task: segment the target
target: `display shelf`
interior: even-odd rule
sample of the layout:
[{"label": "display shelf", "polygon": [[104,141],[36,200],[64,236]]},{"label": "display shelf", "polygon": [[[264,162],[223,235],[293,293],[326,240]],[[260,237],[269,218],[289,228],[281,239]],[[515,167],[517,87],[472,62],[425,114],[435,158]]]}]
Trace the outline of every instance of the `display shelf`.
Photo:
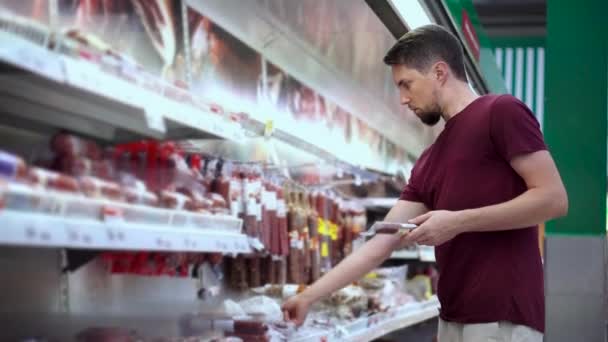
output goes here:
[{"label": "display shelf", "polygon": [[384,313],[380,313],[367,317],[358,319],[350,324],[338,327],[332,330],[293,339],[293,341],[302,342],[333,341],[371,341],[397,330],[405,328],[425,321],[438,316],[438,311],[439,303],[436,296],[424,302],[411,303],[398,308]]},{"label": "display shelf", "polygon": [[249,253],[250,249],[248,238],[241,233],[242,221],[236,218],[141,206],[96,199],[91,199],[81,196],[51,191],[40,191],[16,184],[9,184],[2,191],[2,203],[4,207],[0,212],[0,224],[3,228],[3,232],[0,236],[0,244],[5,245],[84,249],[213,252],[230,254]]},{"label": "display shelf", "polygon": [[[241,126],[220,113],[215,113],[212,108],[193,98],[188,91],[178,88],[158,78],[150,80],[151,75],[135,74],[136,78],[130,81],[105,71],[102,66],[92,62],[67,56],[50,50],[17,34],[0,30],[0,60],[9,72],[4,72],[0,84],[0,102],[9,116],[58,128],[65,128],[106,140],[126,140],[147,137],[164,139],[199,138],[217,138],[242,141],[245,136]],[[147,89],[142,83],[144,78],[149,84],[149,89],[156,87],[157,91]]]},{"label": "display shelf", "polygon": [[0,223],[3,227],[3,233],[0,237],[0,244],[18,246],[46,247],[105,250],[125,250],[207,252],[232,253],[232,254],[245,253],[250,251],[248,240],[244,235],[213,230],[177,229],[173,227],[136,224],[123,224],[115,222],[97,222],[89,220],[60,218],[42,214],[21,213],[5,210],[0,215]]}]

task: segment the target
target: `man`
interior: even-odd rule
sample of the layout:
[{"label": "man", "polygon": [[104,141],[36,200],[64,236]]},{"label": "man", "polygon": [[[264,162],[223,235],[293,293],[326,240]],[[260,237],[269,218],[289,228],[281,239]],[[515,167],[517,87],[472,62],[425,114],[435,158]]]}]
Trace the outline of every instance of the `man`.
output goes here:
[{"label": "man", "polygon": [[385,221],[418,223],[417,228],[405,236],[377,235],[302,293],[286,301],[283,306],[286,317],[301,325],[312,303],[359,278],[383,262],[397,247],[414,243],[436,246],[436,257],[439,270],[438,295],[440,303],[439,342],[514,341],[541,341],[544,330],[544,302],[542,264],[538,245],[537,224],[565,215],[568,207],[567,195],[556,167],[545,145],[537,122],[528,108],[520,101],[509,95],[488,95],[479,97],[471,91],[467,83],[461,45],[454,36],[439,26],[427,25],[407,33],[387,53],[384,62],[391,66],[394,80],[400,91],[400,98],[425,124],[434,125],[442,118],[446,121],[445,127],[434,143],[421,155],[412,171],[411,177],[398,202],[389,212]]}]

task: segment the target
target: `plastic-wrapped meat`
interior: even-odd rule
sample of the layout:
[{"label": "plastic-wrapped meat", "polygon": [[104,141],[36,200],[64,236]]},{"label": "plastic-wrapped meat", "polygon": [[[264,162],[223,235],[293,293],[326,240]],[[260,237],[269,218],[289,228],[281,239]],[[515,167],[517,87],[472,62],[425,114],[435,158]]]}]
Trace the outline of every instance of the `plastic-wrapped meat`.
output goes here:
[{"label": "plastic-wrapped meat", "polygon": [[213,209],[226,209],[228,208],[226,200],[221,195],[214,193],[207,193],[206,197],[211,201],[212,210]]},{"label": "plastic-wrapped meat", "polygon": [[317,214],[314,210],[310,210],[308,216],[308,223],[310,238],[310,247],[309,251],[311,260],[311,281],[313,282],[319,279],[320,277],[321,260],[320,255],[320,243],[318,231],[318,218]]},{"label": "plastic-wrapped meat", "polygon": [[159,194],[159,203],[161,207],[170,209],[183,210],[187,208],[192,206],[191,199],[187,196],[180,193],[168,191],[161,191]]},{"label": "plastic-wrapped meat", "polygon": [[264,259],[265,263],[265,265],[264,269],[266,272],[266,279],[265,283],[270,284],[276,284],[278,283],[277,276],[276,266],[271,256],[269,256]]},{"label": "plastic-wrapped meat", "polygon": [[24,160],[17,156],[0,150],[0,177],[5,179],[12,180],[24,180],[27,175],[27,168]]},{"label": "plastic-wrapped meat", "polygon": [[299,242],[300,246],[300,253],[301,257],[300,262],[302,266],[302,283],[307,285],[310,281],[311,273],[311,262],[310,243],[309,228],[307,203],[305,200],[305,194],[303,193],[298,194],[298,199],[300,218],[300,238]]},{"label": "plastic-wrapped meat", "polygon": [[204,188],[198,184],[194,184],[190,187],[180,187],[175,191],[186,196],[191,200],[184,204],[184,209],[191,211],[202,212],[209,212],[211,208],[212,204],[211,200],[204,196]]},{"label": "plastic-wrapped meat", "polygon": [[50,171],[38,168],[30,168],[28,174],[28,181],[32,184],[43,188],[56,190],[75,193],[80,191],[80,187],[78,183],[75,178]]},{"label": "plastic-wrapped meat", "polygon": [[246,214],[244,218],[244,228],[246,235],[252,238],[257,238],[257,220],[256,207],[255,200],[251,198],[247,203]]},{"label": "plastic-wrapped meat", "polygon": [[296,211],[293,207],[291,207],[288,216],[288,226],[290,242],[290,249],[289,254],[287,258],[288,262],[288,282],[294,284],[299,284],[303,281],[300,278],[300,260],[298,252],[298,241],[299,239],[297,227],[297,223],[298,219]]},{"label": "plastic-wrapped meat", "polygon": [[262,217],[260,229],[260,233],[262,241],[267,251],[271,252],[272,250],[271,229],[271,225],[272,217],[267,205],[263,200],[261,208],[262,213]]},{"label": "plastic-wrapped meat", "polygon": [[278,255],[281,253],[280,240],[280,235],[278,223],[277,212],[277,201],[276,192],[270,190],[268,193],[268,212],[269,218],[270,252],[274,255]]},{"label": "plastic-wrapped meat", "polygon": [[247,279],[247,264],[245,258],[240,255],[231,260],[230,267],[230,272],[231,276],[230,282],[232,288],[243,291],[248,289],[249,285]]},{"label": "plastic-wrapped meat", "polygon": [[96,143],[67,133],[60,133],[53,137],[51,141],[51,150],[60,156],[81,157],[85,157],[94,160],[99,160],[102,156],[102,151]]},{"label": "plastic-wrapped meat", "polygon": [[150,206],[154,206],[154,207],[159,205],[159,199],[157,195],[153,193],[148,191],[144,187],[143,189],[135,187],[125,187],[124,192],[125,198],[128,203],[135,204],[145,205]]},{"label": "plastic-wrapped meat", "polygon": [[60,171],[75,177],[92,176],[104,179],[110,179],[113,174],[113,167],[109,161],[99,160],[92,160],[88,158],[77,156],[65,156],[58,159],[55,167]]},{"label": "plastic-wrapped meat", "polygon": [[104,199],[121,201],[124,198],[122,188],[116,183],[103,180],[93,177],[81,177],[79,180],[81,188],[83,192],[87,197],[100,198],[104,198]]},{"label": "plastic-wrapped meat", "polygon": [[285,202],[282,198],[282,192],[279,192],[279,196],[277,210],[277,227],[278,231],[279,245],[278,254],[284,256],[289,255],[289,243],[287,215]]},{"label": "plastic-wrapped meat", "polygon": [[234,320],[234,332],[238,334],[254,334],[252,335],[265,334],[268,330],[268,326],[264,322],[256,321]]},{"label": "plastic-wrapped meat", "polygon": [[283,256],[278,258],[278,260],[274,261],[275,265],[275,269],[277,273],[277,283],[282,285],[287,283],[287,262],[286,257]]},{"label": "plastic-wrapped meat", "polygon": [[261,274],[261,270],[260,259],[258,256],[254,256],[247,259],[249,274],[249,283],[252,288],[258,287],[262,285]]}]

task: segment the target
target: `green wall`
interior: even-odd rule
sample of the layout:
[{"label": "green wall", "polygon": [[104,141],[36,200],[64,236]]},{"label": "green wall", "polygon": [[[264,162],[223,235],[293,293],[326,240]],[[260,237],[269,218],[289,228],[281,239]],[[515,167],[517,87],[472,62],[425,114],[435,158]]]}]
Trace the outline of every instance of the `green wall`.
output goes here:
[{"label": "green wall", "polygon": [[608,2],[601,0],[586,1],[584,5],[564,0],[552,0],[547,2],[547,15],[545,109],[545,137],[555,159],[568,191],[570,207],[568,217],[547,223],[547,234],[588,235],[606,235],[606,165],[608,92],[608,30],[605,17],[608,7]]}]

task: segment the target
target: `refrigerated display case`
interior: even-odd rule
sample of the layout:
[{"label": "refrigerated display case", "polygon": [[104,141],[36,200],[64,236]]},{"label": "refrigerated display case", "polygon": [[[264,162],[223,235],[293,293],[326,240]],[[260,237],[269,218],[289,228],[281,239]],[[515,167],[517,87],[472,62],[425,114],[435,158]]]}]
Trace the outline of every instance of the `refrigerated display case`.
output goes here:
[{"label": "refrigerated display case", "polygon": [[[439,131],[423,127],[408,110],[399,107],[389,70],[380,63],[382,55],[394,42],[395,29],[407,29],[405,16],[389,25],[381,13],[397,13],[391,1],[383,12],[370,2],[334,1],[192,1],[35,0],[0,3],[0,109],[0,198],[2,302],[3,339],[96,340],[112,337],[139,340],[285,339],[302,341],[369,340],[436,316],[438,301],[429,293],[417,298],[405,290],[404,269],[387,274],[381,270],[319,305],[306,327],[297,331],[281,320],[277,307],[285,294],[295,294],[354,250],[366,225],[363,203],[335,190],[339,184],[357,186],[394,179],[393,175],[407,169]],[[489,88],[476,67],[469,68],[474,88],[483,93]],[[428,4],[423,9],[432,22],[444,23]],[[418,258],[431,260],[426,253],[417,249]]]}]

